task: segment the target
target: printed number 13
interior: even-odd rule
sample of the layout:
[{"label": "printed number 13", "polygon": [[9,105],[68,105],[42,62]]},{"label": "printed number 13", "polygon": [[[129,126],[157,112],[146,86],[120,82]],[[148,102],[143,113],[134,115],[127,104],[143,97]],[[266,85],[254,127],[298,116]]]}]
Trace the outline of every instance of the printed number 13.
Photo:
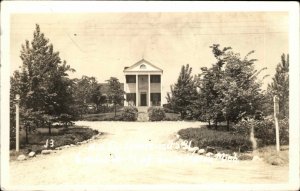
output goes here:
[{"label": "printed number 13", "polygon": [[50,145],[50,147],[53,147],[54,145],[54,140],[52,139],[50,139],[50,144],[48,140],[47,138],[46,143],[44,146],[46,148]]}]

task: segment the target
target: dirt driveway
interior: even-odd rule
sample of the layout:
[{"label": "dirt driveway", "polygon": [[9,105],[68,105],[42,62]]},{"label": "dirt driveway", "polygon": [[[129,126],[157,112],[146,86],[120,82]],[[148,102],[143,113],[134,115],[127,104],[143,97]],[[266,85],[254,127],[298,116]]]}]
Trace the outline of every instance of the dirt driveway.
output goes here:
[{"label": "dirt driveway", "polygon": [[86,122],[77,122],[76,124],[90,127],[105,133],[101,138],[89,143],[61,150],[46,156],[38,156],[32,159],[20,162],[14,161],[10,163],[10,180],[12,185],[47,185],[51,184],[59,185],[82,184],[96,185],[105,184],[169,184],[182,183],[186,184],[193,183],[281,183],[288,181],[288,166],[280,167],[276,166],[272,166],[260,161],[246,161],[240,162],[218,161],[212,160],[208,158],[189,154],[166,147],[166,143],[173,139],[176,132],[180,129],[190,127],[198,127],[202,124],[198,122]]}]

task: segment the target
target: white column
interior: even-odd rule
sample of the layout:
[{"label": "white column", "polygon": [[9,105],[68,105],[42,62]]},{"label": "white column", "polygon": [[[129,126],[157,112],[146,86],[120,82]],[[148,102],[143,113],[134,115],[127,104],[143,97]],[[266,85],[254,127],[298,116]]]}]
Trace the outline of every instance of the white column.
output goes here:
[{"label": "white column", "polygon": [[152,106],[151,105],[150,94],[150,74],[148,74],[148,107]]},{"label": "white column", "polygon": [[139,98],[138,93],[138,74],[136,74],[136,107],[138,107],[138,96]]},{"label": "white column", "polygon": [[162,73],[160,76],[160,100],[161,98],[160,104],[162,107]]}]

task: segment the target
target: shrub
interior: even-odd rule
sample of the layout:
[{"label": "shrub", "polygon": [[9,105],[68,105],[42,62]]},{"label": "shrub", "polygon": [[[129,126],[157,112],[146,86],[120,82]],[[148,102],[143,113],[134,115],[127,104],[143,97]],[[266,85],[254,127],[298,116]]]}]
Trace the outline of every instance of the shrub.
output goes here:
[{"label": "shrub", "polygon": [[128,107],[124,107],[124,109],[121,115],[121,116],[120,120],[127,121],[135,121],[137,120],[138,112],[137,108],[132,106],[126,106]]},{"label": "shrub", "polygon": [[150,107],[149,109],[148,107],[148,112],[149,120],[152,121],[162,121],[166,116],[164,109],[159,107]]},{"label": "shrub", "polygon": [[228,149],[235,151],[239,151],[243,152],[252,149],[252,144],[248,137],[245,136],[240,134],[237,134],[233,132],[219,131],[208,129],[204,127],[200,128],[193,128],[181,129],[178,133],[182,139],[192,141],[192,146],[198,146],[199,148],[214,147],[221,149],[221,150]]},{"label": "shrub", "polygon": [[[234,125],[233,128],[237,133],[249,137],[251,131],[252,125],[254,128],[254,136],[257,140],[259,148],[260,147],[267,145],[271,145],[276,144],[276,133],[275,128],[274,119],[270,118],[262,120],[255,120],[241,121]],[[286,118],[279,120],[279,126],[280,144],[288,144],[289,142],[289,122],[287,118]]]}]

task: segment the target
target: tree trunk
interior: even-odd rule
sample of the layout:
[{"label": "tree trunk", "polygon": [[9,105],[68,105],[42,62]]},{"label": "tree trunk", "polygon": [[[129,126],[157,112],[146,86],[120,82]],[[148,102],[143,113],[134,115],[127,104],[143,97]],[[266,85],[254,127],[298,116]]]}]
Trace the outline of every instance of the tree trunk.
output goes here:
[{"label": "tree trunk", "polygon": [[218,125],[218,121],[216,119],[215,124],[215,128],[217,131]]},{"label": "tree trunk", "polygon": [[50,136],[51,134],[51,124],[49,122],[48,127],[48,132]]},{"label": "tree trunk", "polygon": [[30,127],[26,126],[25,129],[26,140],[26,144],[28,144],[29,143],[28,138],[28,128]]},{"label": "tree trunk", "polygon": [[115,118],[116,116],[116,104],[114,104]]},{"label": "tree trunk", "polygon": [[211,122],[209,118],[208,121],[208,128],[211,128]]},{"label": "tree trunk", "polygon": [[230,123],[228,119],[227,120],[227,131],[229,131],[229,123]]}]

